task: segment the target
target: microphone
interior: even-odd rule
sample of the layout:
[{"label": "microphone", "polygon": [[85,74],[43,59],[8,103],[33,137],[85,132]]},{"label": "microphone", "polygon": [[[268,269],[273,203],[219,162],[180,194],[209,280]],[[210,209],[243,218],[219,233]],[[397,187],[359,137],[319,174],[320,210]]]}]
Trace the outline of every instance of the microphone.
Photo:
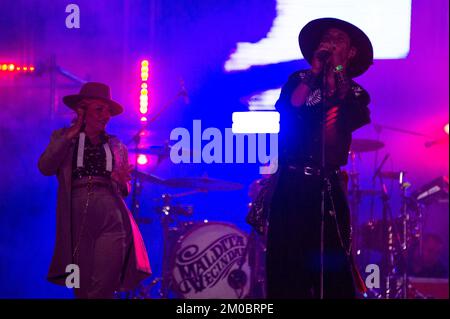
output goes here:
[{"label": "microphone", "polygon": [[180,79],[180,85],[181,89],[179,95],[182,96],[185,104],[189,104],[190,102],[188,91],[186,89],[184,84],[184,80],[182,79]]},{"label": "microphone", "polygon": [[322,50],[318,52],[317,52],[316,56],[319,60],[324,61],[325,61],[331,56],[331,52],[327,50]]}]

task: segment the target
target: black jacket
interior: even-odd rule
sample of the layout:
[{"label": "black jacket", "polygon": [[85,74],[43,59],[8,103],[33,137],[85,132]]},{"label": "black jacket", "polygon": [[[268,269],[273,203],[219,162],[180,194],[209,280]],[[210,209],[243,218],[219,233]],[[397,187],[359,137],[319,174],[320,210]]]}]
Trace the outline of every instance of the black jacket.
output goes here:
[{"label": "black jacket", "polygon": [[[307,70],[302,70],[292,73],[283,88],[275,107],[280,114],[280,127],[279,140],[280,147],[279,156],[281,165],[292,164],[297,164],[301,165],[308,164],[320,166],[321,162],[321,145],[322,131],[321,127],[323,105],[322,100],[322,91],[320,83],[312,89],[304,105],[295,108],[290,101],[292,93],[305,77]],[[333,98],[328,101],[326,110],[332,107],[338,107],[334,133],[331,137],[326,139],[326,165],[332,167],[346,166],[352,137],[352,132],[370,122],[370,113],[368,106],[370,100],[369,93],[351,79],[350,89],[344,99]]]}]

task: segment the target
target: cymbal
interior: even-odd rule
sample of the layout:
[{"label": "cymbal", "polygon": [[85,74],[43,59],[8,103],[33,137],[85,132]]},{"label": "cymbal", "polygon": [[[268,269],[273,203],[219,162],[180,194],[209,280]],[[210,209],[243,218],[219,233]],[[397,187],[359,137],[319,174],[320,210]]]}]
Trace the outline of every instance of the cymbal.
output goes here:
[{"label": "cymbal", "polygon": [[166,146],[151,146],[147,147],[143,147],[135,148],[128,149],[128,152],[138,154],[153,155],[164,156],[168,156],[170,153],[170,148]]},{"label": "cymbal", "polygon": [[352,142],[350,149],[354,152],[356,153],[369,152],[378,150],[384,147],[384,143],[379,141],[368,139],[353,139]]},{"label": "cymbal", "polygon": [[149,174],[133,170],[132,172],[132,176],[135,177],[139,178],[144,181],[147,182],[158,184],[165,185],[165,183],[162,179],[151,174]]},{"label": "cymbal", "polygon": [[199,189],[207,191],[229,191],[241,189],[243,185],[239,183],[231,182],[223,180],[216,179],[212,179],[207,177],[196,177],[192,178],[176,178],[165,180],[164,183],[167,186],[177,188],[190,188]]},{"label": "cymbal", "polygon": [[[171,151],[172,145],[169,145],[165,146],[154,146],[144,147],[134,148],[128,149],[128,152],[136,154],[154,155],[163,156],[169,156]],[[189,149],[189,150],[182,149],[182,154],[186,154],[190,156],[190,155],[195,153],[194,151]]]},{"label": "cymbal", "polygon": [[383,178],[392,179],[396,180],[400,179],[400,174],[406,175],[404,171],[384,171],[380,173],[380,176]]},{"label": "cymbal", "polygon": [[368,189],[364,189],[354,190],[350,189],[349,192],[349,193],[361,196],[372,196],[380,195],[383,193],[379,190]]}]

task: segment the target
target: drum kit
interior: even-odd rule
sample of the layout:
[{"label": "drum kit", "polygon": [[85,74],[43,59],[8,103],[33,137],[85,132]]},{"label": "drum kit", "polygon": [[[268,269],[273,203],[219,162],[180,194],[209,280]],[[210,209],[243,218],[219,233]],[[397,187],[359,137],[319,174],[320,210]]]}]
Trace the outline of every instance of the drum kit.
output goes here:
[{"label": "drum kit", "polygon": [[[222,192],[239,190],[243,188],[242,184],[223,180],[215,179],[206,176],[163,179],[152,174],[142,172],[135,169],[132,173],[132,183],[131,210],[138,224],[150,223],[153,219],[140,216],[140,199],[144,183],[158,185],[171,190],[182,190],[176,193],[163,193],[158,201],[162,204],[155,207],[155,211],[158,215],[162,233],[162,269],[159,277],[148,284],[143,284],[127,298],[143,299],[155,298],[155,289],[159,288],[156,294],[156,298],[179,298],[194,299],[225,298],[234,299],[262,297],[263,271],[255,269],[255,265],[262,266],[261,258],[264,248],[257,237],[253,233],[249,235],[231,223],[204,220],[200,221],[193,221],[193,206],[175,203],[175,200],[191,195],[212,192]],[[129,153],[166,156],[170,148],[165,146],[129,149]]]},{"label": "drum kit", "polygon": [[[265,298],[265,282],[264,257],[265,251],[264,236],[252,230],[249,235],[232,224],[222,222],[198,221],[184,221],[193,217],[193,205],[174,204],[174,199],[182,198],[188,195],[211,192],[235,191],[243,188],[243,184],[211,178],[206,176],[163,179],[152,174],[141,172],[135,169],[132,174],[132,184],[131,209],[138,223],[149,223],[149,219],[139,217],[140,199],[143,184],[147,183],[173,189],[183,189],[183,191],[175,194],[164,193],[160,199],[162,204],[156,208],[162,231],[162,268],[161,275],[149,284],[143,285],[134,292],[132,298],[152,298],[151,293],[159,284],[158,298]],[[354,250],[358,256],[361,251],[375,251],[381,254],[380,277],[380,288],[369,290],[372,298],[406,298],[408,294],[408,283],[407,260],[410,248],[420,242],[422,236],[423,222],[421,203],[417,196],[410,196],[407,191],[411,186],[406,180],[404,171],[383,171],[388,154],[376,169],[372,179],[372,189],[364,189],[360,188],[360,174],[357,169],[356,160],[362,153],[377,152],[385,146],[382,142],[368,139],[353,139],[349,155],[350,159],[347,184],[347,189],[352,217]],[[372,212],[368,222],[361,224],[358,219],[361,203],[364,198],[381,199],[382,207],[381,219],[374,219]],[[130,148],[128,152],[137,154],[157,155],[159,160],[170,155],[170,145],[141,148]],[[392,210],[386,181],[396,181],[401,195],[400,211],[395,215]],[[258,180],[250,185],[248,194],[253,200],[258,190]],[[370,264],[369,260],[362,260],[357,257],[360,265]],[[378,179],[380,188],[374,188]]]},{"label": "drum kit", "polygon": [[[382,170],[390,154],[386,155],[376,169],[372,178],[372,189],[360,189],[360,175],[356,168],[356,159],[361,153],[372,152],[377,152],[384,147],[383,143],[377,140],[361,139],[353,139],[350,154],[350,168],[347,187],[350,207],[352,215],[353,245],[359,265],[363,266],[374,263],[371,255],[381,256],[379,265],[380,273],[380,286],[369,290],[371,298],[399,299],[420,298],[420,294],[410,295],[413,290],[409,276],[408,262],[414,251],[418,246],[420,251],[422,244],[424,221],[424,207],[434,200],[423,194],[430,194],[430,189],[441,189],[440,196],[448,196],[448,180],[437,179],[410,195],[411,184],[407,180],[405,171],[388,171]],[[387,181],[396,182],[400,197],[399,211],[396,215],[392,210],[391,195],[387,185]],[[370,216],[368,222],[360,223],[358,217],[362,213],[360,209],[362,199],[366,197],[370,198]],[[382,202],[380,219],[375,219],[373,213],[374,201],[377,197]],[[375,187],[377,179],[379,183],[379,190]],[[366,255],[361,252],[376,252]],[[440,187],[436,185],[440,182]],[[362,268],[362,273],[366,272]]]}]

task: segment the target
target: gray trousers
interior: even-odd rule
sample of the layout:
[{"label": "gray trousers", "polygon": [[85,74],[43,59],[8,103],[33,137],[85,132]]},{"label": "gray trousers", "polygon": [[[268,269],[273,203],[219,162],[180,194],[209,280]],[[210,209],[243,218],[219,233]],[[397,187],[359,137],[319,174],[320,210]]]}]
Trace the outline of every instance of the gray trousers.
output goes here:
[{"label": "gray trousers", "polygon": [[79,265],[80,275],[80,288],[75,288],[75,298],[113,298],[115,291],[119,288],[122,274],[131,243],[131,230],[128,221],[121,211],[110,188],[102,186],[93,186],[90,191],[87,209],[86,204],[88,197],[88,191],[87,187],[72,189],[72,244],[75,264]]}]

